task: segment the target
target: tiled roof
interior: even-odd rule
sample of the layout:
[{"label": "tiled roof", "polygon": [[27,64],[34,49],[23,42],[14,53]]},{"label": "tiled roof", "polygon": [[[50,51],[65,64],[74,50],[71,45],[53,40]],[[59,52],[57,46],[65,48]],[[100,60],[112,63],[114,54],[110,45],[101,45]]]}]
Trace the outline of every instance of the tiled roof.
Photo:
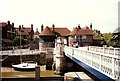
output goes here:
[{"label": "tiled roof", "polygon": [[68,35],[92,35],[93,33],[92,29],[85,28],[79,29],[76,27],[72,29],[74,30]]},{"label": "tiled roof", "polygon": [[[69,36],[67,35],[71,32],[68,28],[64,27],[65,28],[55,28],[54,31],[57,33],[59,33],[59,35],[64,36]],[[52,31],[53,29],[54,28],[50,28]]]},{"label": "tiled roof", "polygon": [[77,35],[78,29],[76,26],[74,29],[73,27],[73,31],[70,31],[72,32],[68,34],[71,35]]},{"label": "tiled roof", "polygon": [[53,31],[52,32],[48,26],[40,33],[40,36],[54,36],[55,34]]},{"label": "tiled roof", "polygon": [[35,35],[39,35],[40,34],[39,31],[37,31],[33,34]]},{"label": "tiled roof", "polygon": [[3,27],[7,25],[8,24],[4,22],[0,22],[0,27]]},{"label": "tiled roof", "polygon": [[[21,28],[21,35],[27,35],[31,30],[31,28],[27,28],[23,27],[25,28]],[[14,28],[17,30],[18,34],[19,36],[20,34],[19,28]]]},{"label": "tiled roof", "polygon": [[93,31],[90,29],[79,29],[78,33],[76,34],[81,35],[93,35]]}]

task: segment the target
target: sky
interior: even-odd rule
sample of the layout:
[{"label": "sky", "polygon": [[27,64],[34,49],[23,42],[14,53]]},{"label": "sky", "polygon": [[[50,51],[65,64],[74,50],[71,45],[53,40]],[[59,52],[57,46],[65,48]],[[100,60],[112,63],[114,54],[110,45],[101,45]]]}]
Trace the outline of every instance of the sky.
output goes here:
[{"label": "sky", "polygon": [[91,22],[94,30],[95,29],[99,30],[103,33],[107,33],[112,32],[118,27],[118,4],[119,0],[0,0],[0,22],[6,22],[9,20],[12,22],[10,23],[14,22],[16,28],[17,27],[20,25],[24,25],[24,27],[30,27],[32,23],[34,27],[35,32],[37,27],[40,32],[41,24],[45,25],[44,26],[44,27],[48,26],[51,27],[53,23],[54,25],[55,23],[55,27],[66,27],[70,30],[74,29],[72,28],[78,26],[79,23],[81,27],[89,26]]}]

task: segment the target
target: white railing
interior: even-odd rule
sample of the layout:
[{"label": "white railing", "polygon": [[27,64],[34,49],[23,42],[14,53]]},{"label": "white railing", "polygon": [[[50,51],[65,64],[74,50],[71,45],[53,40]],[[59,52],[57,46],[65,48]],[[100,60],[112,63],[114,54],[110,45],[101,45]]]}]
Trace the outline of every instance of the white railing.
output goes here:
[{"label": "white railing", "polygon": [[87,47],[76,48],[70,47],[65,47],[64,50],[65,54],[69,55],[76,58],[77,59],[93,68],[108,76],[113,79],[117,79],[120,78],[120,69],[119,71],[120,67],[120,48],[116,48],[100,47],[91,46]]},{"label": "white railing", "polygon": [[120,56],[120,48],[116,48],[106,47],[101,47],[93,46],[89,46],[89,50],[92,51],[93,51],[106,54],[113,55]]},{"label": "white railing", "polygon": [[21,49],[17,50],[13,50],[15,51],[11,50],[5,51],[0,51],[0,55],[29,55],[36,54],[40,54],[40,51],[39,50],[35,50],[23,49],[19,50]]}]

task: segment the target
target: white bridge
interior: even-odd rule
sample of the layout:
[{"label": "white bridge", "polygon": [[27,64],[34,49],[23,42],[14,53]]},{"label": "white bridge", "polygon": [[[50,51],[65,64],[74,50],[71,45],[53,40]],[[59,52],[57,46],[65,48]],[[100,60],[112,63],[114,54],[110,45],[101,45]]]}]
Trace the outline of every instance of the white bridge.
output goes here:
[{"label": "white bridge", "polygon": [[[91,68],[92,68],[97,71],[102,74],[108,77],[109,77],[114,80],[116,79],[120,79],[120,48],[114,48],[106,47],[102,47],[90,46],[88,47],[81,47],[77,48],[71,47],[64,47],[64,49],[65,55],[72,59],[76,59],[73,61],[80,62],[81,62]],[[94,74],[94,73],[96,72],[92,72],[92,70],[91,72],[99,78],[101,77],[101,78],[103,77],[98,74],[98,76],[97,76],[97,72]],[[88,71],[89,70],[91,69],[89,69],[86,67],[82,66],[85,68],[87,68]],[[103,80],[106,81],[108,80]]]}]

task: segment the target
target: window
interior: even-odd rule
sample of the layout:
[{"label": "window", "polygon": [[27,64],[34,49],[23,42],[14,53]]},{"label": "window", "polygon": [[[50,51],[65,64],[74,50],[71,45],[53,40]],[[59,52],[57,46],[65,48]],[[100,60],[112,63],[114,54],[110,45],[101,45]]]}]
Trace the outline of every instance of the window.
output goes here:
[{"label": "window", "polygon": [[87,36],[86,35],[82,35],[82,39],[87,39]]}]

